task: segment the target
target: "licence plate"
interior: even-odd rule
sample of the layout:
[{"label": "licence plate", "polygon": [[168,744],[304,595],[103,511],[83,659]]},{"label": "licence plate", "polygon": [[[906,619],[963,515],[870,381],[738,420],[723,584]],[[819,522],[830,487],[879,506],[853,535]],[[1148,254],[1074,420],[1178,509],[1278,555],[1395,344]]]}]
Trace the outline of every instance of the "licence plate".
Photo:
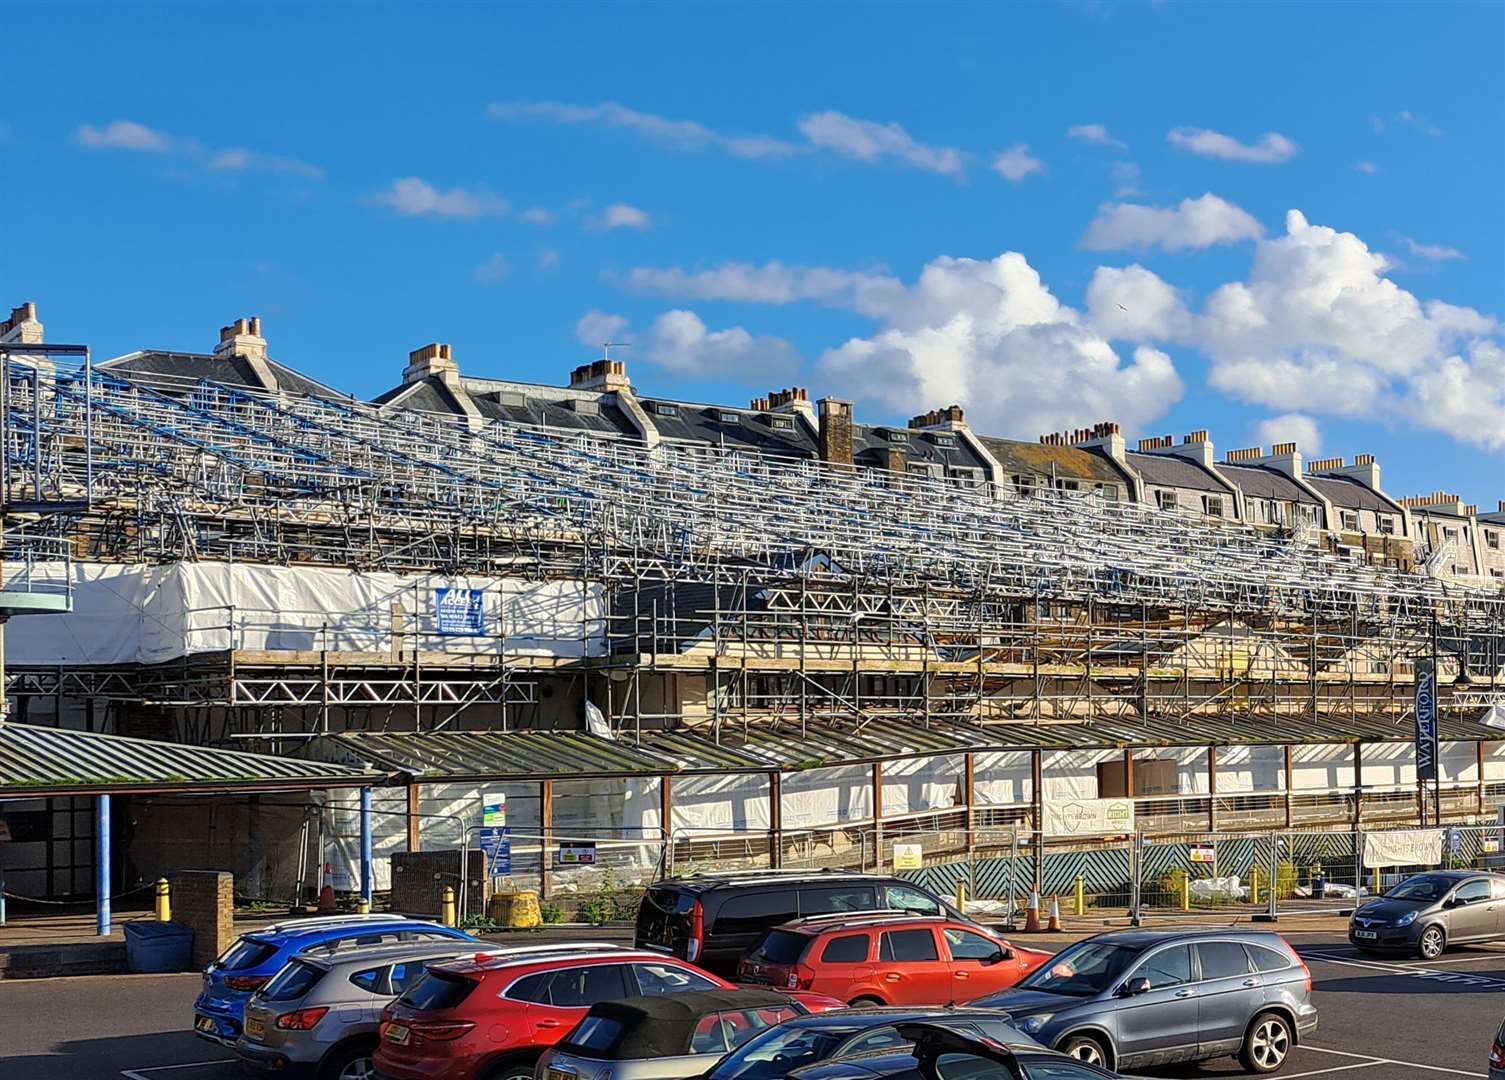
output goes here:
[{"label": "licence plate", "polygon": [[1359,929],[1354,931],[1354,938],[1361,940],[1377,940],[1378,935],[1376,931]]},{"label": "licence plate", "polygon": [[398,1045],[407,1045],[410,1039],[410,1029],[405,1026],[398,1024],[391,1024],[386,1029],[385,1036],[387,1040]]},{"label": "licence plate", "polygon": [[577,1080],[577,1074],[572,1071],[558,1067],[550,1066],[546,1072],[546,1080]]},{"label": "licence plate", "polygon": [[210,1034],[217,1034],[217,1027],[215,1022],[210,1016],[198,1016],[195,1021],[195,1030]]},{"label": "licence plate", "polygon": [[245,1021],[245,1026],[244,1030],[247,1037],[258,1041],[264,1038],[265,1032],[265,1019],[256,1017],[247,1017]]}]

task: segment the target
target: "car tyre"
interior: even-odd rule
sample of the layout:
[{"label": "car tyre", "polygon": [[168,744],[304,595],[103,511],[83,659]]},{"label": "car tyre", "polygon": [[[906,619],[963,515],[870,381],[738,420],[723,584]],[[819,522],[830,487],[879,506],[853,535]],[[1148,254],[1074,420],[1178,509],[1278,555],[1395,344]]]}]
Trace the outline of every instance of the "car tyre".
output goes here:
[{"label": "car tyre", "polygon": [[1435,960],[1442,954],[1446,946],[1446,936],[1441,926],[1433,925],[1425,929],[1418,940],[1417,949],[1418,956],[1424,960]]},{"label": "car tyre", "polygon": [[328,1056],[322,1066],[319,1073],[320,1080],[375,1080],[376,1075],[374,1064],[372,1060],[377,1046],[373,1043],[355,1043],[338,1049]]},{"label": "car tyre", "polygon": [[1068,1056],[1104,1068],[1112,1068],[1108,1052],[1102,1041],[1094,1037],[1085,1035],[1076,1035],[1068,1038],[1057,1046],[1058,1050]]},{"label": "car tyre", "polygon": [[851,1007],[867,1007],[874,1006],[881,1007],[887,1004],[876,996],[860,996],[848,1002]]},{"label": "car tyre", "polygon": [[1295,1041],[1290,1023],[1280,1014],[1267,1012],[1257,1015],[1248,1028],[1239,1056],[1240,1062],[1246,1071],[1259,1074],[1272,1073],[1280,1069],[1288,1058]]},{"label": "car tyre", "polygon": [[535,1069],[536,1061],[525,1059],[513,1059],[498,1064],[484,1074],[484,1080],[532,1080]]}]

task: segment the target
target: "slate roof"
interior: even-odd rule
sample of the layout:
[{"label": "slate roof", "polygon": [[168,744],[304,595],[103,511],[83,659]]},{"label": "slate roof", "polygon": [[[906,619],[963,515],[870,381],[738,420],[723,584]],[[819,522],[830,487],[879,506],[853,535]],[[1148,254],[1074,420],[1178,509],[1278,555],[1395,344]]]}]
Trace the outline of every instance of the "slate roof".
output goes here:
[{"label": "slate roof", "polygon": [[[245,357],[147,350],[112,359],[99,365],[100,369],[168,391],[189,389],[201,379],[236,387],[259,391],[264,390],[250,363]],[[314,396],[348,399],[349,395],[322,384],[270,358],[265,362],[276,380],[278,390]]]},{"label": "slate roof", "polygon": [[1348,477],[1311,475],[1305,479],[1335,506],[1347,509],[1365,510],[1397,515],[1401,512],[1399,508],[1360,481]]},{"label": "slate roof", "polygon": [[[687,402],[666,398],[656,397],[638,399],[660,436],[669,441],[694,443],[809,458],[817,456],[818,445],[815,427],[802,413],[769,412]],[[775,427],[775,417],[793,421],[788,428]],[[672,415],[655,410],[660,404],[673,407]]]},{"label": "slate roof", "polygon": [[1096,483],[1113,483],[1131,491],[1128,477],[1107,455],[1096,450],[979,436],[980,441],[1001,466],[1005,474],[1021,474],[1081,480]]},{"label": "slate roof", "polygon": [[1212,473],[1197,462],[1181,456],[1169,454],[1154,454],[1131,451],[1127,456],[1130,466],[1136,470],[1147,484],[1159,487],[1186,489],[1222,493],[1228,492],[1229,488]]},{"label": "slate roof", "polygon": [[[889,449],[903,450],[909,462],[935,464],[948,468],[988,469],[988,464],[961,435],[947,432],[933,432],[894,427],[858,424],[853,426],[853,449],[854,461],[859,464],[882,464]],[[895,441],[886,436],[885,432],[896,432],[908,436],[903,441]],[[953,445],[945,446],[938,443],[936,436],[949,437]]]},{"label": "slate roof", "polygon": [[1290,477],[1276,469],[1265,466],[1221,463],[1218,470],[1247,496],[1269,500],[1320,505],[1319,501]]}]

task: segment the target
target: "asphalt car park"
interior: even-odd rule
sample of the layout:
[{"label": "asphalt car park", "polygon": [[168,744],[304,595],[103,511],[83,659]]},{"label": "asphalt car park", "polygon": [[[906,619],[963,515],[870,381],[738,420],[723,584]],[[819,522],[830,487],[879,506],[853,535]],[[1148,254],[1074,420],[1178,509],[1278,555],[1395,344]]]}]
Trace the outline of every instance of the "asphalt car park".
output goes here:
[{"label": "asphalt car park", "polygon": [[[1311,968],[1321,1024],[1316,1034],[1296,1049],[1278,1077],[1341,1077],[1356,1080],[1415,1080],[1420,1077],[1484,1077],[1491,1040],[1505,1014],[1505,943],[1453,950],[1434,961],[1365,956],[1338,933],[1303,933],[1296,924],[1279,926]],[[200,978],[190,974],[74,978],[0,982],[0,1077],[40,1080],[239,1080],[231,1054],[197,1038],[187,1029]],[[1171,1080],[1242,1075],[1232,1058],[1196,1065],[1166,1067],[1144,1074]],[[1051,947],[1057,938],[1019,938],[1032,947]]]}]

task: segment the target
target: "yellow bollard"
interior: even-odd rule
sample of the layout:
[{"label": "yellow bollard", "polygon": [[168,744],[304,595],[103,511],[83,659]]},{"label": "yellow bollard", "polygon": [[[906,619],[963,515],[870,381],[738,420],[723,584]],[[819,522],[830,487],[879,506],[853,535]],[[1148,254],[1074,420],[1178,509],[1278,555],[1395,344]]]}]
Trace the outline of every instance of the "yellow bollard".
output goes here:
[{"label": "yellow bollard", "polygon": [[1381,879],[1381,871],[1379,867],[1375,867],[1373,877],[1373,895],[1378,896],[1382,894]]},{"label": "yellow bollard", "polygon": [[355,909],[357,914],[370,914],[370,902],[363,898],[356,899],[356,905]]},{"label": "yellow bollard", "polygon": [[1084,875],[1078,874],[1075,884],[1075,893],[1076,915],[1080,917],[1085,915],[1085,882]]},{"label": "yellow bollard", "polygon": [[441,905],[441,921],[444,926],[453,928],[457,925],[456,906],[456,896],[454,888],[450,886],[446,886],[443,891]]},{"label": "yellow bollard", "polygon": [[167,922],[171,921],[170,885],[166,878],[159,878],[155,883],[155,919],[160,922]]},{"label": "yellow bollard", "polygon": [[965,882],[959,880],[955,883],[954,890],[954,902],[956,909],[959,913],[965,914],[966,906],[967,887]]},{"label": "yellow bollard", "polygon": [[1189,886],[1190,882],[1189,874],[1183,871],[1181,875],[1181,907],[1183,911],[1189,911],[1191,906]]},{"label": "yellow bollard", "polygon": [[1251,869],[1250,882],[1250,903],[1256,905],[1260,902],[1259,896],[1260,892],[1260,868],[1256,866]]}]

